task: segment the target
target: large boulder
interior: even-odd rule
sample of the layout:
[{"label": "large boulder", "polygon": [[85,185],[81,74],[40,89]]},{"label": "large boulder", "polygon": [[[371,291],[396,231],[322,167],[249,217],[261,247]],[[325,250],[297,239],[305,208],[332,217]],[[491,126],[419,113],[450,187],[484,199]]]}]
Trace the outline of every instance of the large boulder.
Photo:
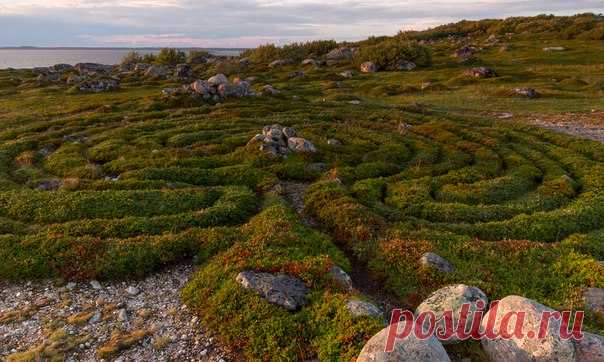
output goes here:
[{"label": "large boulder", "polygon": [[242,81],[237,84],[232,84],[228,83],[224,84],[220,84],[217,88],[218,94],[223,98],[229,98],[233,97],[238,98],[245,97],[250,95],[250,88],[249,83],[245,82],[246,81]]},{"label": "large boulder", "polygon": [[363,73],[374,73],[378,71],[378,67],[375,63],[369,61],[362,63],[360,66],[360,71]]},{"label": "large boulder", "polygon": [[[470,326],[472,326],[474,312],[479,311],[485,311],[488,306],[488,299],[484,293],[478,288],[460,284],[447,286],[438,290],[433,293],[416,308],[416,315],[418,316],[423,313],[433,312],[438,320],[445,316],[445,312],[452,311],[453,327],[458,324],[461,311],[464,304],[469,305],[468,316],[466,322],[466,330],[470,330]],[[460,342],[458,336],[451,336],[451,338],[442,340],[442,344],[452,344]],[[442,320],[438,323],[444,329],[446,321]]]},{"label": "large boulder", "polygon": [[68,64],[60,63],[61,64],[56,64],[50,68],[56,72],[61,73],[68,71],[74,68],[72,65]]},{"label": "large boulder", "polygon": [[396,340],[392,352],[386,352],[385,348],[388,338],[390,330],[390,325],[375,335],[367,342],[356,360],[358,362],[398,362],[402,361],[419,362],[450,362],[450,359],[441,343],[433,336],[427,339],[419,339],[412,333],[406,338]]},{"label": "large boulder", "polygon": [[[503,338],[499,336],[495,338],[483,338],[481,342],[484,350],[491,361],[499,361],[521,362],[530,361],[549,361],[570,362],[575,361],[575,348],[572,340],[565,340],[560,337],[560,320],[551,317],[546,334],[544,339],[528,337],[529,332],[536,333],[540,330],[541,318],[544,312],[554,313],[554,310],[540,304],[533,300],[518,296],[509,296],[501,299],[497,306],[490,309],[484,316],[481,325],[484,330],[491,322],[494,327],[494,332],[499,332],[498,328],[501,324],[503,318],[510,313],[525,312],[524,322],[522,328],[523,337],[513,335],[509,338]],[[513,328],[515,321],[515,316],[511,321],[508,333]]]},{"label": "large boulder", "polygon": [[290,276],[281,274],[277,275],[266,273],[260,273],[252,271],[245,271],[237,274],[236,281],[244,288],[249,289],[255,292],[270,303],[278,305],[290,311],[294,311],[306,304],[306,295],[310,292],[301,280]]}]

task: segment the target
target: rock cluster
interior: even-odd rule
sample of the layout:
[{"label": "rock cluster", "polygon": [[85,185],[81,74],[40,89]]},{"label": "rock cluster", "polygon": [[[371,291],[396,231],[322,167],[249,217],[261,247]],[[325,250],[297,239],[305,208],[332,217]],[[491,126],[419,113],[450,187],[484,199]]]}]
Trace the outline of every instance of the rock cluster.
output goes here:
[{"label": "rock cluster", "polygon": [[462,59],[468,59],[474,56],[476,50],[474,47],[464,46],[454,52],[453,57],[459,58]]},{"label": "rock cluster", "polygon": [[111,66],[94,63],[79,63],[74,66],[67,64],[58,64],[53,66],[41,68],[35,68],[33,73],[37,74],[37,81],[40,86],[48,83],[63,82],[66,84],[76,86],[79,91],[95,93],[115,90],[120,88],[120,80],[111,76],[111,74],[115,67]]},{"label": "rock cluster", "polygon": [[260,273],[252,271],[244,271],[237,275],[236,280],[242,287],[249,289],[255,292],[270,303],[278,305],[290,311],[294,311],[306,304],[306,297],[309,292],[309,290],[301,280],[284,274],[275,275],[267,273]]},{"label": "rock cluster", "polygon": [[295,129],[288,127],[284,127],[278,124],[267,126],[264,127],[262,133],[255,136],[250,140],[249,144],[260,144],[260,150],[268,153],[274,156],[285,157],[291,152],[298,153],[312,153],[316,152],[315,146],[309,141],[303,138],[297,136]]},{"label": "rock cluster", "polygon": [[161,91],[164,96],[174,96],[180,94],[191,94],[199,96],[206,100],[211,100],[218,101],[221,99],[256,96],[257,94],[251,90],[251,86],[250,82],[237,78],[231,83],[225,75],[221,74],[218,74],[206,80],[196,80],[191,83],[180,88],[168,88]]},{"label": "rock cluster", "polygon": [[107,78],[92,79],[88,80],[80,81],[78,88],[81,92],[97,93],[116,90],[120,88],[120,83],[118,79],[113,78],[105,77]]},{"label": "rock cluster", "polygon": [[[484,352],[490,361],[510,361],[514,362],[535,361],[604,361],[604,337],[584,332],[583,340],[565,339],[560,336],[560,319],[550,318],[546,336],[542,339],[530,337],[530,332],[539,333],[541,326],[541,318],[544,312],[553,313],[554,310],[540,304],[533,300],[518,296],[509,296],[502,299],[495,305],[489,307],[487,296],[478,288],[461,284],[447,286],[436,291],[420,304],[416,310],[416,316],[424,312],[433,313],[440,324],[445,312],[452,311],[455,326],[462,306],[467,303],[470,307],[466,325],[475,324],[473,311],[483,311],[480,325],[483,331],[488,330],[487,325],[495,326],[495,333],[508,313],[524,311],[523,337],[511,335],[511,338],[482,338],[481,342]],[[358,358],[357,362],[381,362],[406,360],[419,361],[450,361],[443,345],[461,342],[455,337],[440,341],[434,334],[426,340],[418,340],[412,332],[408,338],[396,340],[393,352],[389,353],[383,352],[389,332],[388,326],[368,341]],[[512,319],[507,331],[516,323]]]}]

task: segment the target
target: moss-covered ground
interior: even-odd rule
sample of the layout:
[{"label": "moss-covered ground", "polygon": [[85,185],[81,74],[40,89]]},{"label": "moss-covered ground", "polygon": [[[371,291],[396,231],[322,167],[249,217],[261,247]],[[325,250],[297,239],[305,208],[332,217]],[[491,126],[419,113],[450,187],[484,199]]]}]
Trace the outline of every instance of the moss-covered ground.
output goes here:
[{"label": "moss-covered ground", "polygon": [[[604,287],[604,267],[597,262],[604,259],[604,145],[523,124],[478,116],[487,112],[511,112],[545,117],[563,112],[587,113],[604,108],[604,42],[584,40],[510,40],[504,53],[496,46],[485,48],[471,64],[490,66],[500,75],[491,79],[469,79],[462,74],[469,65],[449,56],[455,48],[446,42],[432,46],[433,65],[408,72],[382,72],[343,78],[338,73],[353,67],[349,64],[315,69],[308,67],[304,78],[289,79],[288,73],[304,68],[296,64],[275,70],[258,63],[248,67],[202,65],[195,70],[202,79],[221,71],[230,76],[256,76],[256,86],[271,84],[282,92],[278,95],[228,100],[215,104],[187,97],[163,99],[160,91],[174,83],[134,77],[122,81],[122,90],[100,94],[77,94],[64,85],[37,86],[31,70],[0,70],[0,279],[58,278],[63,279],[108,279],[140,277],[168,265],[195,257],[201,268],[183,292],[183,298],[224,341],[250,360],[352,360],[367,339],[381,328],[381,321],[369,318],[353,319],[344,306],[350,295],[327,277],[332,265],[353,269],[347,253],[353,251],[382,289],[412,307],[445,283],[463,283],[480,287],[492,300],[517,293],[558,309],[584,309],[581,293],[585,287]],[[311,290],[308,306],[292,314],[239,287],[234,276],[246,269],[290,274],[301,278]],[[263,126],[276,123],[293,127],[319,149],[316,155],[293,155],[284,160],[269,157],[247,143]],[[282,180],[311,184],[305,197],[306,212],[321,224],[319,229],[309,228],[273,188]],[[449,275],[421,269],[418,258],[427,251],[437,252],[456,267]],[[603,334],[604,319],[589,313],[586,329]],[[527,100],[512,91],[517,87],[534,87],[542,96]],[[475,345],[456,346],[453,354],[480,354]],[[543,46],[565,46],[566,52],[543,52]],[[41,184],[61,185],[57,191],[37,190]],[[325,163],[330,171],[322,173],[312,163]],[[328,146],[327,139],[340,139],[342,146]]]}]

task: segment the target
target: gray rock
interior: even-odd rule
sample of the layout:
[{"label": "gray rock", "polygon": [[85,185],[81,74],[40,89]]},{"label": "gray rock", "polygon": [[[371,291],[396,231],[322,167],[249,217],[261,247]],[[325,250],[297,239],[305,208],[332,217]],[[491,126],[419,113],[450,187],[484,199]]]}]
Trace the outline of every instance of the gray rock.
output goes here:
[{"label": "gray rock", "polygon": [[144,74],[146,77],[158,79],[162,79],[167,77],[168,73],[168,68],[164,66],[157,65],[153,65],[146,69],[146,70]]},{"label": "gray rock", "polygon": [[118,311],[117,316],[118,321],[125,322],[128,320],[128,317],[126,309],[123,308]]},{"label": "gray rock", "polygon": [[79,90],[82,92],[93,93],[97,93],[111,91],[116,90],[120,88],[120,84],[119,80],[112,78],[104,78],[100,79],[95,79],[84,81],[79,84]]},{"label": "gray rock", "polygon": [[604,337],[602,336],[590,333],[584,332],[584,336],[583,339],[574,341],[575,345],[576,356],[575,357],[577,362],[586,361],[593,362],[597,361],[601,362],[604,361]]},{"label": "gray rock", "polygon": [[329,139],[327,142],[328,145],[335,147],[341,146],[342,145],[341,141],[340,141],[336,139]]},{"label": "gray rock", "polygon": [[314,145],[309,141],[303,138],[299,137],[293,137],[288,139],[288,148],[292,151],[298,153],[315,153],[316,149]]},{"label": "gray rock", "polygon": [[89,76],[96,75],[101,74],[101,75],[110,73],[113,69],[113,66],[109,65],[105,65],[96,63],[79,63],[74,66],[74,69],[81,75],[91,75]]},{"label": "gray rock", "polygon": [[[453,311],[453,325],[458,325],[460,312],[463,304],[470,303],[470,308],[466,326],[468,331],[473,321],[473,312],[480,310],[485,311],[488,307],[488,298],[480,289],[461,284],[447,286],[438,290],[433,293],[416,308],[416,315],[423,313],[430,312],[434,313],[438,321],[443,316],[446,311]],[[444,344],[453,344],[461,341],[456,337],[450,339],[440,341]],[[441,323],[444,329],[445,324],[443,320]]]},{"label": "gray rock", "polygon": [[207,82],[202,80],[195,80],[190,86],[190,88],[193,92],[203,96],[208,95],[212,93],[211,85]]},{"label": "gray rock", "polygon": [[450,359],[441,343],[434,337],[424,340],[417,339],[412,332],[408,338],[396,340],[393,351],[389,353],[384,351],[389,333],[390,327],[386,327],[370,339],[365,345],[358,357],[356,362],[398,362],[402,361],[417,362],[450,362]]},{"label": "gray rock", "polygon": [[102,288],[101,284],[97,281],[96,280],[92,280],[91,282],[90,280],[90,284],[92,288],[96,290],[100,290]]},{"label": "gray rock", "polygon": [[526,97],[530,99],[537,98],[539,95],[537,91],[535,89],[531,88],[517,88],[513,90],[518,95]]},{"label": "gray rock", "polygon": [[[559,334],[560,328],[560,321],[551,317],[545,339],[532,339],[525,336],[521,338],[512,337],[508,339],[497,338],[493,339],[483,338],[481,342],[486,355],[493,361],[523,362],[528,361],[575,361],[575,349],[572,341],[561,339]],[[489,318],[493,319],[495,327],[500,326],[503,316],[511,312],[523,311],[525,314],[523,331],[539,331],[543,311],[554,312],[554,310],[540,304],[533,300],[518,296],[507,296],[500,301],[497,308],[490,309],[484,316],[482,322],[482,327],[486,328]]]},{"label": "gray rock", "polygon": [[86,77],[74,74],[73,74],[69,76],[66,81],[66,84],[71,85],[77,84],[87,79],[86,78]]},{"label": "gray rock", "polygon": [[398,68],[399,71],[409,71],[413,70],[417,68],[417,66],[415,63],[408,61],[403,61],[399,63],[397,68]]},{"label": "gray rock", "polygon": [[422,266],[429,268],[437,269],[437,270],[448,273],[453,272],[454,268],[447,260],[436,254],[432,252],[427,252],[420,258],[420,262]]},{"label": "gray rock", "polygon": [[565,51],[566,51],[566,48],[564,47],[559,46],[556,46],[552,47],[547,47],[543,48],[543,51],[548,52]]},{"label": "gray rock", "polygon": [[135,296],[139,294],[140,292],[141,291],[137,288],[133,286],[129,286],[126,290],[127,293],[133,296]]},{"label": "gray rock", "polygon": [[269,66],[271,68],[277,68],[292,64],[294,63],[291,60],[287,59],[279,59],[270,63]]},{"label": "gray rock", "polygon": [[174,77],[178,79],[185,80],[191,79],[193,76],[193,71],[190,65],[188,64],[179,64],[175,66]]},{"label": "gray rock", "polygon": [[144,72],[151,67],[151,65],[146,63],[137,63],[134,67],[134,71],[139,72]]},{"label": "gray rock", "polygon": [[373,304],[364,301],[356,300],[349,300],[346,305],[347,308],[351,314],[355,317],[362,317],[366,316],[378,318],[382,318],[382,312],[378,307]]},{"label": "gray rock", "polygon": [[288,77],[292,79],[295,78],[301,78],[305,77],[305,72],[303,71],[295,71],[288,74]]},{"label": "gray rock", "polygon": [[327,61],[328,59],[328,65],[329,63],[333,64],[339,62],[352,60],[354,53],[354,52],[351,48],[345,47],[341,47],[331,50],[326,56]]},{"label": "gray rock", "polygon": [[308,59],[304,59],[301,63],[301,65],[305,66],[309,66],[319,67],[320,65],[318,61],[314,59],[310,58],[306,58]]},{"label": "gray rock", "polygon": [[340,73],[340,77],[341,76],[345,78],[352,78],[354,76],[354,72],[351,70],[346,70],[348,71],[344,71]]},{"label": "gray rock", "polygon": [[97,323],[101,320],[102,314],[101,316],[101,312],[97,311],[89,320],[88,323],[93,324]]},{"label": "gray rock", "polygon": [[591,310],[595,312],[604,313],[604,288],[588,288],[583,291],[583,296],[587,307]]},{"label": "gray rock", "polygon": [[297,135],[296,131],[294,128],[290,127],[285,127],[282,129],[283,135],[287,138],[296,137]]},{"label": "gray rock", "polygon": [[273,87],[274,86],[269,85],[265,85],[262,89],[262,93],[265,95],[275,95],[280,93],[281,92]]},{"label": "gray rock", "polygon": [[218,74],[214,76],[209,78],[207,81],[208,84],[212,86],[216,86],[216,87],[222,84],[228,84],[229,82],[227,77],[223,74]]},{"label": "gray rock", "polygon": [[498,75],[493,70],[487,67],[477,67],[469,69],[464,73],[468,76],[475,78],[488,78],[495,77]]},{"label": "gray rock", "polygon": [[72,290],[76,287],[76,283],[74,282],[70,282],[66,285],[66,289],[68,290]]},{"label": "gray rock", "polygon": [[467,59],[473,57],[475,52],[475,48],[466,46],[455,51],[453,55],[453,57],[464,59]]},{"label": "gray rock", "polygon": [[335,266],[330,269],[329,274],[331,278],[335,281],[344,289],[350,292],[353,288],[353,283],[351,278],[350,277],[344,270],[337,266]]},{"label": "gray rock", "polygon": [[363,73],[374,73],[378,71],[378,67],[375,63],[369,61],[362,63],[360,66],[360,71]]},{"label": "gray rock", "polygon": [[245,288],[252,290],[270,303],[278,305],[288,310],[293,311],[298,309],[302,306],[306,304],[306,295],[310,292],[301,280],[290,276],[281,274],[277,275],[266,273],[259,273],[251,271],[245,271],[237,274],[236,281]]}]

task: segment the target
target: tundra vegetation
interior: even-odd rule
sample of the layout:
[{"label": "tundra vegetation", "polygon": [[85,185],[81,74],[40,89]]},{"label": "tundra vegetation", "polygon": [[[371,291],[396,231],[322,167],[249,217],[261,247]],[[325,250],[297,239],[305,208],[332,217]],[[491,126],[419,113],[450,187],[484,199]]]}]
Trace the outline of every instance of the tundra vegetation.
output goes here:
[{"label": "tundra vegetation", "polygon": [[[253,77],[252,88],[259,95],[269,83],[279,94],[212,100],[185,93],[165,96],[161,89],[183,85],[176,79],[149,78],[135,71],[121,75],[119,90],[84,94],[61,82],[38,84],[33,70],[0,70],[0,278],[5,280],[51,278],[62,280],[139,278],[172,264],[192,259],[200,265],[181,297],[222,340],[246,358],[258,360],[352,360],[368,339],[382,328],[382,319],[369,316],[354,318],[345,307],[349,298],[371,298],[357,290],[346,290],[332,280],[329,272],[334,265],[348,271],[360,268],[384,292],[409,308],[414,308],[434,290],[456,282],[478,287],[492,299],[521,295],[557,309],[584,310],[583,289],[604,286],[604,182],[604,144],[498,118],[497,114],[533,115],[544,118],[566,112],[585,114],[604,107],[604,22],[601,16],[586,14],[570,17],[545,16],[456,23],[421,32],[409,32],[347,44],[325,41],[278,46],[267,45],[245,52],[241,58],[218,58],[191,64],[196,80],[224,73],[229,79]],[[310,290],[307,304],[295,313],[284,309],[239,286],[235,277],[244,270],[287,274],[301,279]],[[291,127],[316,146],[316,152],[277,157],[260,150],[250,139],[272,123]],[[295,211],[278,185],[286,182],[307,184],[302,215]],[[150,60],[131,53],[127,62],[185,63],[187,55],[177,50],[166,50]],[[420,257],[432,251],[449,261],[455,269],[447,274],[422,267]],[[468,342],[446,347],[451,356],[485,358],[477,342]],[[604,334],[604,317],[588,311],[585,329]],[[341,47],[355,48],[351,56],[329,63],[328,54]],[[467,76],[467,68],[492,68],[496,77]],[[359,63],[373,61],[380,71],[369,74],[357,73]],[[513,91],[519,88],[534,88],[539,94],[534,99]],[[400,62],[413,62],[415,70],[398,70]],[[471,56],[451,56],[465,46]],[[209,58],[208,53],[189,54],[189,59]],[[564,47],[563,51],[544,51],[544,47]],[[288,59],[279,66],[267,66],[278,59]]]}]

